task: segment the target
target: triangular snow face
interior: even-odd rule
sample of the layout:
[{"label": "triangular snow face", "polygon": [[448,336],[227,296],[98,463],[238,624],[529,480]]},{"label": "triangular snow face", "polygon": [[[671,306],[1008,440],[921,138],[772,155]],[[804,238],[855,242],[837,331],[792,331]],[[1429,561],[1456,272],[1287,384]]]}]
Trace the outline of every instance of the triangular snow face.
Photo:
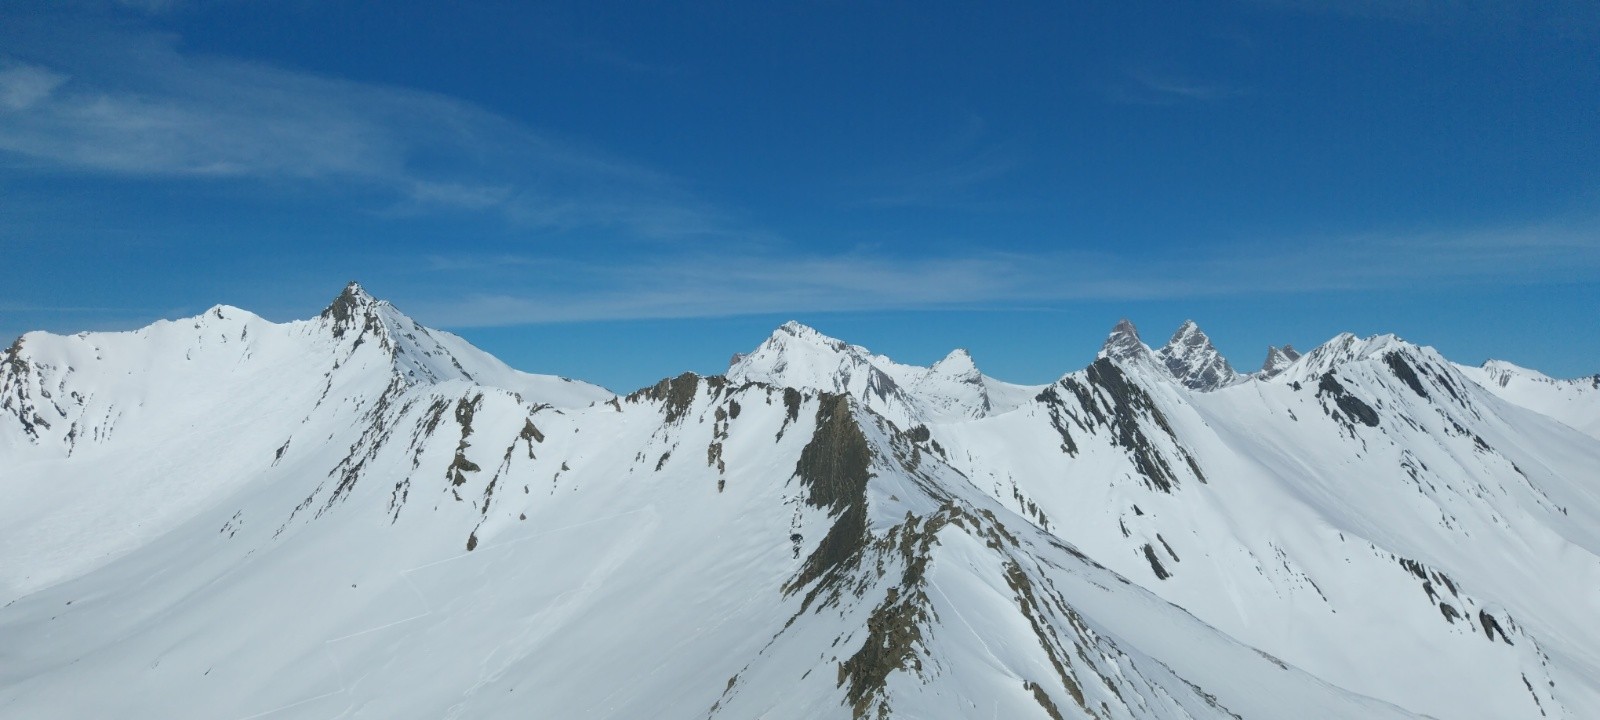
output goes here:
[{"label": "triangular snow face", "polygon": [[735,383],[758,382],[780,387],[829,392],[849,396],[905,428],[924,423],[984,417],[1013,408],[1030,398],[1038,389],[1001,382],[983,375],[966,350],[954,350],[931,368],[897,363],[889,358],[827,336],[793,320],[779,327],[772,335],[752,352],[736,355],[725,376]]},{"label": "triangular snow face", "polygon": [[982,377],[975,362],[967,350],[958,347],[932,366],[932,370],[942,376],[970,383],[979,383]]},{"label": "triangular snow face", "polygon": [[1193,320],[1184,322],[1164,347],[1157,351],[1156,356],[1174,378],[1190,389],[1208,391],[1239,383],[1242,378],[1212,344],[1209,338]]}]

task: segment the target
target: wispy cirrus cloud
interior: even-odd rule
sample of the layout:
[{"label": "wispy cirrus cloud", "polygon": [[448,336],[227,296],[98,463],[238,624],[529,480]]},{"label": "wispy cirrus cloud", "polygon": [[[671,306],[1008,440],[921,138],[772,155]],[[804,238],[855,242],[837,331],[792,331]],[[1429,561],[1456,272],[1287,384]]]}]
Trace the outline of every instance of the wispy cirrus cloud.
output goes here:
[{"label": "wispy cirrus cloud", "polygon": [[1223,84],[1208,84],[1165,78],[1142,74],[1135,74],[1135,79],[1148,90],[1159,95],[1184,99],[1206,102],[1236,98],[1248,94],[1248,90],[1238,86]]},{"label": "wispy cirrus cloud", "polygon": [[1024,163],[1025,154],[1015,140],[993,137],[984,118],[974,113],[958,119],[951,130],[924,150],[900,162],[864,170],[854,181],[853,186],[860,190],[862,196],[850,204],[867,207],[957,206],[969,208],[975,205],[972,197],[988,185],[1004,179]]},{"label": "wispy cirrus cloud", "polygon": [[[783,313],[1047,307],[1083,300],[1146,300],[1407,288],[1415,286],[1534,283],[1564,280],[1593,281],[1600,273],[1600,222],[1544,224],[1453,232],[1378,233],[1336,238],[1301,238],[1201,247],[1156,258],[1133,258],[1113,252],[987,252],[910,258],[862,252],[827,254],[785,253],[686,255],[601,263],[531,257],[432,258],[432,271],[469,272],[488,280],[477,292],[407,304],[429,323],[458,327],[623,319],[709,317]],[[515,265],[515,271],[498,278],[483,273]]]},{"label": "wispy cirrus cloud", "polygon": [[224,178],[299,183],[388,194],[391,212],[410,213],[444,209],[498,213],[514,223],[558,227],[607,226],[646,238],[723,231],[724,216],[668,175],[538,131],[467,102],[435,93],[328,77],[256,63],[183,53],[172,36],[105,28],[78,29],[87,37],[64,38],[60,30],[34,28],[34,32],[0,33],[7,56],[0,54],[0,155],[15,169],[143,178]]},{"label": "wispy cirrus cloud", "polygon": [[0,107],[12,112],[25,111],[47,99],[67,80],[67,76],[40,67],[18,63],[0,65]]},{"label": "wispy cirrus cloud", "polygon": [[1233,84],[1220,82],[1203,82],[1179,76],[1141,71],[1131,71],[1126,74],[1124,81],[1111,86],[1108,93],[1113,102],[1135,105],[1170,105],[1182,103],[1210,103],[1236,99],[1250,94],[1250,88]]},{"label": "wispy cirrus cloud", "polygon": [[942,164],[900,169],[892,181],[883,181],[879,184],[890,186],[887,191],[869,196],[860,201],[860,205],[882,207],[931,205],[950,205],[974,189],[1005,177],[1020,164],[1019,155],[1004,145],[994,145],[975,150]]}]

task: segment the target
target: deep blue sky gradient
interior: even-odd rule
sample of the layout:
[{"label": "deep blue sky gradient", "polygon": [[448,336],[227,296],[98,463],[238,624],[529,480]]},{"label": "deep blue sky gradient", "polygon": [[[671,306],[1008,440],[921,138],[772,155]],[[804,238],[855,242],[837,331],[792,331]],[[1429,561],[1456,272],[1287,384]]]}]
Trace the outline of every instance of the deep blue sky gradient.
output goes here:
[{"label": "deep blue sky gradient", "polygon": [[1499,357],[1567,377],[1600,370],[1600,5],[1588,2],[1241,0],[1235,2],[877,3],[399,3],[197,0],[0,3],[0,333],[125,329],[228,302],[279,320],[312,316],[352,277],[426,323],[452,329],[521,368],[585,378],[623,391],[687,369],[711,373],[789,318],[906,361],[928,363],[963,345],[992,376],[1041,383],[1088,362],[1110,325],[1127,315],[1158,345],[1184,318],[1196,318],[1240,369],[1254,369],[1269,343],[1311,347],[1340,331],[1397,333],[1467,363]]}]

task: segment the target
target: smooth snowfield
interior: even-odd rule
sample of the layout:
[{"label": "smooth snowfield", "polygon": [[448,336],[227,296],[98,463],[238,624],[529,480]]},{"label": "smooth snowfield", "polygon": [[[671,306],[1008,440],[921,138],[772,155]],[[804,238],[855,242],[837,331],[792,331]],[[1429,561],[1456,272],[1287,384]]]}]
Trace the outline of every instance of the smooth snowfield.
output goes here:
[{"label": "smooth snowfield", "polygon": [[1575,426],[1582,399],[1555,417],[1479,375],[1395,338],[1341,338],[1258,377],[1235,374],[1194,325],[1181,329],[1166,356],[1144,347],[1130,326],[1105,358],[1048,386],[1022,387],[987,378],[961,350],[930,368],[909,367],[790,323],[716,379],[684,375],[622,398],[588,384],[516,372],[453,336],[424,328],[352,285],[319,318],[279,326],[229,306],[129,334],[27,335],[0,360],[0,660],[0,718],[267,718],[726,717],[1215,718],[1600,717],[1600,483],[1600,441]]}]

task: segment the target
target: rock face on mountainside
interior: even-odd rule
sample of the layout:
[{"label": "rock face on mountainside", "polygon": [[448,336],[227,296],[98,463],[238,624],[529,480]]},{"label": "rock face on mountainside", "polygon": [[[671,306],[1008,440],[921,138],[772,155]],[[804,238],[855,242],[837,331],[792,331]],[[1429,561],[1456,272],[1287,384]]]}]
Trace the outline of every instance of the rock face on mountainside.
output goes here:
[{"label": "rock face on mountainside", "polygon": [[1393,336],[1339,336],[1303,356],[1274,349],[1261,373],[1238,375],[1191,322],[1156,352],[1123,320],[1092,364],[1039,387],[998,382],[959,349],[928,368],[906,365],[789,322],[715,378],[685,374],[620,397],[586,383],[516,372],[452,335],[423,327],[352,283],[317,319],[277,325],[230,306],[129,333],[26,334],[0,356],[0,658],[0,718],[71,717],[1255,718],[1600,717],[1600,498],[1595,485],[1597,380],[1559,381],[1502,362],[1467,368]]}]

